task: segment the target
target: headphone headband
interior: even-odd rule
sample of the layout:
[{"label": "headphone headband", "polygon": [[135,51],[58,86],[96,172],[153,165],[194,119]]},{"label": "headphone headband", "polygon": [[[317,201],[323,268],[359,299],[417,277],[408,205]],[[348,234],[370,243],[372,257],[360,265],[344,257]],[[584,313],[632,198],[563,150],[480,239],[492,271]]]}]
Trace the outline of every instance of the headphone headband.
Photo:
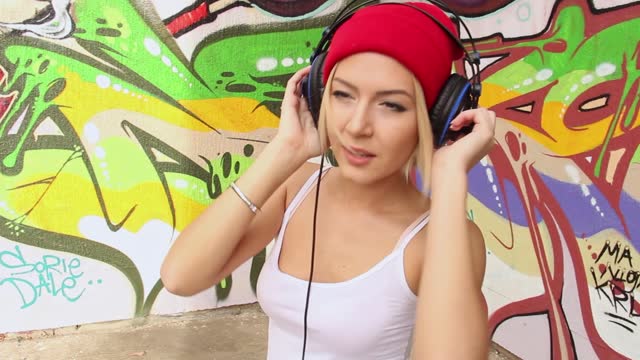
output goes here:
[{"label": "headphone headband", "polygon": [[428,17],[434,22],[461,48],[464,53],[464,61],[468,63],[472,74],[469,80],[471,85],[470,89],[470,93],[474,106],[477,106],[481,92],[480,65],[480,57],[475,46],[474,40],[467,26],[461,18],[445,4],[440,1],[432,0],[428,1],[453,17],[452,21],[462,26],[467,34],[472,46],[472,52],[468,51],[458,36],[452,33],[450,29],[431,14],[420,8],[407,3],[397,2],[391,2],[379,3],[380,0],[366,0],[358,3],[358,0],[351,0],[337,15],[333,23],[324,29],[320,40],[310,59],[312,63],[318,55],[326,51],[336,30],[346,21],[359,10],[370,4],[377,3],[371,6],[392,5],[399,5],[409,7],[420,12]]},{"label": "headphone headband", "polygon": [[[312,64],[310,72],[302,81],[303,95],[306,99],[314,121],[317,127],[327,73],[324,73],[325,59],[330,52],[330,44],[338,28],[360,9],[368,5],[376,3],[370,6],[393,5],[402,5],[418,11],[427,17],[450,38],[463,53],[464,74],[452,73],[439,89],[430,89],[429,117],[434,135],[435,145],[439,146],[461,134],[470,131],[470,127],[455,131],[450,130],[450,123],[462,110],[477,108],[482,89],[480,75],[480,58],[469,30],[460,17],[439,1],[429,1],[434,6],[440,9],[458,27],[462,26],[468,34],[472,47],[471,54],[454,31],[435,15],[415,4],[399,2],[391,2],[379,3],[379,0],[352,0],[338,14],[332,24],[325,28],[318,44],[315,48],[310,59]],[[471,76],[467,76],[467,71],[471,71]]]}]

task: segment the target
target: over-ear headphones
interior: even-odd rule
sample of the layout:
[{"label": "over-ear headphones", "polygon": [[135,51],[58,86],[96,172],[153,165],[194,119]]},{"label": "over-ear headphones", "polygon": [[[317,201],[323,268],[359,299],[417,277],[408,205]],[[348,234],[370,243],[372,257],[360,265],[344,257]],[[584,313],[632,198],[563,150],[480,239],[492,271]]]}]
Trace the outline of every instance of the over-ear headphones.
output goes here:
[{"label": "over-ear headphones", "polygon": [[[455,140],[459,134],[469,132],[471,128],[464,129],[454,132],[449,129],[450,123],[461,111],[477,107],[481,92],[480,67],[480,58],[469,30],[459,17],[445,5],[439,1],[428,1],[438,7],[446,13],[450,13],[454,21],[463,26],[471,42],[473,52],[468,52],[460,39],[447,27],[431,14],[418,7],[409,4],[396,2],[387,2],[371,6],[382,6],[388,4],[399,4],[410,7],[422,13],[437,24],[462,50],[465,54],[464,58],[465,68],[469,67],[472,75],[469,79],[465,76],[455,73],[450,75],[436,98],[434,105],[429,110],[429,115],[434,136],[434,145],[438,147],[444,144],[449,140]],[[310,59],[311,65],[310,73],[302,81],[302,94],[306,100],[317,128],[324,87],[323,82],[323,73],[324,63],[331,40],[336,30],[358,10],[380,0],[352,0],[337,16],[333,24],[326,28]],[[316,188],[312,227],[312,236],[311,257],[304,311],[304,328],[302,350],[302,360],[305,360],[308,331],[308,317],[311,285],[313,281],[317,228],[317,218],[319,195],[325,156],[321,156]]]},{"label": "over-ear headphones", "polygon": [[325,29],[319,42],[310,58],[311,66],[310,72],[302,82],[302,94],[305,98],[317,128],[324,87],[323,82],[323,74],[324,62],[332,38],[337,29],[358,10],[373,3],[378,3],[372,6],[382,6],[390,4],[410,7],[422,13],[439,26],[464,52],[464,58],[465,68],[469,68],[472,74],[470,78],[457,73],[452,73],[440,91],[433,106],[429,110],[429,115],[434,136],[434,144],[437,148],[450,140],[454,140],[462,133],[467,133],[471,131],[471,126],[455,132],[449,129],[451,121],[462,111],[469,109],[477,108],[481,90],[480,67],[480,57],[468,27],[453,11],[440,1],[428,1],[453,17],[454,22],[461,24],[468,36],[473,50],[469,52],[459,38],[446,26],[430,13],[410,4],[399,2],[389,2],[381,3],[377,0],[360,1],[353,0],[337,15],[335,21]]}]

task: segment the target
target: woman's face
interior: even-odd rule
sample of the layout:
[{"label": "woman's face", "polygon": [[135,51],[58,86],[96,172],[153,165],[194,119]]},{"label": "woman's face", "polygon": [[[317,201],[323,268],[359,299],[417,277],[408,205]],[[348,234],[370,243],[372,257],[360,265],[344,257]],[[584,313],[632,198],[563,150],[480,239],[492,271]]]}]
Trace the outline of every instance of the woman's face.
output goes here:
[{"label": "woman's face", "polygon": [[343,175],[358,183],[369,184],[403,173],[404,166],[414,151],[418,143],[418,131],[414,82],[412,73],[397,61],[387,56],[370,52],[352,55],[337,64],[330,90],[330,105],[326,111],[327,133],[330,144]]}]

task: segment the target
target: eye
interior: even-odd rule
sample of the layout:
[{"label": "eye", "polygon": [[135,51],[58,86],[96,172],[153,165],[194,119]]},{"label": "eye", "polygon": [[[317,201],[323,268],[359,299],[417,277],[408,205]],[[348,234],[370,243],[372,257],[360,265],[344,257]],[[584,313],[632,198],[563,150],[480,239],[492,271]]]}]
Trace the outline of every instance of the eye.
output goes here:
[{"label": "eye", "polygon": [[350,96],[349,94],[343,91],[339,90],[334,90],[336,91],[333,91],[332,95],[337,98],[349,98]]},{"label": "eye", "polygon": [[382,105],[388,108],[393,111],[398,112],[403,112],[407,110],[406,107],[403,106],[397,103],[391,102],[385,101],[387,102],[383,102]]}]

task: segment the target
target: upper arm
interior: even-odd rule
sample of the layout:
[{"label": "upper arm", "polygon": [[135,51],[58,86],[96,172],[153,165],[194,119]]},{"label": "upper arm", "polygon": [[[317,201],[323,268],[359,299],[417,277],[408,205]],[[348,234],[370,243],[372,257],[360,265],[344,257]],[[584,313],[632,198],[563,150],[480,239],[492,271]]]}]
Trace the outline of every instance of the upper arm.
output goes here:
[{"label": "upper arm", "polygon": [[285,211],[286,193],[286,185],[282,184],[269,198],[254,217],[250,223],[246,232],[242,237],[234,249],[231,255],[223,267],[214,279],[214,283],[217,283],[232,273],[233,271],[264,249],[275,236],[281,223]]},{"label": "upper arm", "polygon": [[[474,222],[467,220],[467,224],[469,237],[472,260],[472,270],[474,279],[478,289],[480,289],[484,280],[486,264],[486,251],[484,239],[481,230]],[[405,276],[412,291],[416,294],[418,293],[419,285],[422,274],[422,263],[424,258],[421,254],[425,251],[426,241],[411,241],[407,246],[405,253],[413,255],[411,256],[405,256]],[[424,238],[424,235],[419,235],[425,233],[426,226],[416,236],[417,239]]]},{"label": "upper arm", "polygon": [[473,274],[478,287],[481,287],[484,280],[486,265],[486,250],[484,238],[482,233],[478,226],[473,221],[467,220],[468,231],[473,265]]},{"label": "upper arm", "polygon": [[[424,294],[429,291],[422,287],[418,303],[416,323],[416,337],[413,342],[411,359],[438,358],[445,358],[447,353],[454,358],[486,358],[489,343],[487,322],[488,308],[481,289],[484,278],[486,262],[486,250],[483,236],[481,231],[473,221],[466,220],[465,246],[470,256],[455,259],[461,261],[470,261],[471,266],[459,267],[447,260],[449,268],[445,271],[451,271],[451,277],[458,279],[474,280],[466,283],[464,287],[455,286],[449,287],[449,276],[443,285],[441,276],[432,271],[426,272],[422,269],[420,287],[427,284],[422,282],[426,276],[430,277],[431,290],[434,290],[433,284],[446,287],[448,291],[443,291],[434,296]],[[460,347],[459,336],[466,338],[465,345]],[[430,257],[440,264],[443,257]],[[461,306],[465,308],[464,312],[458,311]],[[460,273],[460,268],[466,269]],[[434,269],[433,262],[430,269]],[[425,239],[430,242],[434,239]]]},{"label": "upper arm", "polygon": [[[482,285],[483,285],[486,268],[486,247],[483,235],[477,224],[472,221],[468,220],[468,230],[473,266],[473,274],[475,281],[477,291],[482,294]],[[485,313],[488,312],[488,306],[485,297],[481,295],[482,306],[483,306]]]}]

